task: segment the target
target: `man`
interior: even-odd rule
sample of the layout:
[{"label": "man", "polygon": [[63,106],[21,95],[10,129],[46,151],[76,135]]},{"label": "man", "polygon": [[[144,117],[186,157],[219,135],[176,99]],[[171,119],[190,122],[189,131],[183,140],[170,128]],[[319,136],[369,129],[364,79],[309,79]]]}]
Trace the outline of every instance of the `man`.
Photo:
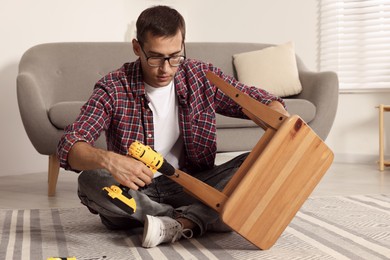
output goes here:
[{"label": "man", "polygon": [[[216,188],[221,190],[243,161],[247,154],[243,154],[222,165],[215,167],[216,139],[215,114],[219,113],[230,116],[245,117],[239,106],[209,82],[205,76],[205,71],[212,71],[231,84],[260,101],[287,115],[281,99],[254,87],[245,86],[212,65],[195,60],[185,59],[185,23],[183,17],[175,10],[165,6],[156,6],[143,11],[137,21],[137,38],[132,41],[134,53],[140,58],[134,62],[127,63],[117,70],[110,73],[97,82],[90,98],[83,107],[79,116],[75,122],[67,127],[58,147],[58,157],[63,168],[80,171],[78,193],[82,203],[86,205],[92,213],[99,214],[103,223],[110,229],[123,229],[144,225],[143,247],[153,247],[166,242],[173,242],[184,236],[189,238],[195,235],[202,235],[208,230],[222,231],[227,229],[219,219],[218,214],[192,197],[184,193],[182,187],[160,174],[153,174],[144,164],[126,155],[131,142],[138,141],[152,147],[176,168],[180,168]],[[130,187],[129,193],[137,203],[137,211],[131,215],[112,204],[101,192],[102,188],[117,183]],[[94,141],[98,138],[102,131],[106,131],[107,151],[93,147]]]}]

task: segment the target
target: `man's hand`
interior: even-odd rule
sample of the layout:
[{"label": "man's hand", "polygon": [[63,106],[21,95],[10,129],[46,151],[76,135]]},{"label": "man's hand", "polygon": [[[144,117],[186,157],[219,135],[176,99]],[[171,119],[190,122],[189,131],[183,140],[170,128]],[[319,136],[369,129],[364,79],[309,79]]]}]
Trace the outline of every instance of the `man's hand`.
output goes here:
[{"label": "man's hand", "polygon": [[278,112],[288,117],[290,116],[290,115],[284,107],[283,104],[278,101],[273,101],[267,105],[269,106],[269,107]]},{"label": "man's hand", "polygon": [[143,187],[151,183],[153,178],[153,172],[143,163],[129,156],[120,155],[113,152],[108,152],[108,162],[106,168],[118,182],[134,190],[138,190],[139,187]]},{"label": "man's hand", "polygon": [[131,157],[100,149],[93,147],[85,142],[76,142],[71,149],[68,156],[68,160],[71,167],[78,170],[86,170],[105,169],[112,174],[115,180],[121,184],[130,188],[130,189],[137,190],[142,187],[151,183],[153,178],[153,172],[143,163]]}]

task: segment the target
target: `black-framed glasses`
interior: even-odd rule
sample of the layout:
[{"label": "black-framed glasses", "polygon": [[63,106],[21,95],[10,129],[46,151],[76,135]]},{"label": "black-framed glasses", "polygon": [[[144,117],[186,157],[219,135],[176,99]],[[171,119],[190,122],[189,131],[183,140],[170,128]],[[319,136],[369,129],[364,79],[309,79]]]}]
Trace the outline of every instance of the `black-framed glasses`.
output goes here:
[{"label": "black-framed glasses", "polygon": [[184,55],[176,55],[165,57],[152,56],[148,56],[144,50],[141,44],[140,45],[141,49],[145,56],[147,61],[147,64],[152,67],[160,67],[164,65],[165,61],[168,61],[169,65],[173,67],[177,67],[181,65],[185,60],[186,58],[185,45],[183,44],[184,51]]}]

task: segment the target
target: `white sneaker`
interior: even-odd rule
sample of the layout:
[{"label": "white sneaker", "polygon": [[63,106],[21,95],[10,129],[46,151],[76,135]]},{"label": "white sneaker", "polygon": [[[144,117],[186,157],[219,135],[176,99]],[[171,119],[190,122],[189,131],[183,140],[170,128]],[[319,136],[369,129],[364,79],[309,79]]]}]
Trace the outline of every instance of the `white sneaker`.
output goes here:
[{"label": "white sneaker", "polygon": [[193,234],[190,229],[183,229],[182,225],[177,221],[169,217],[164,216],[160,217],[155,217],[148,215],[146,217],[143,236],[142,242],[142,246],[146,248],[154,247],[162,243],[170,242],[172,243],[178,240],[182,237],[191,238]]}]

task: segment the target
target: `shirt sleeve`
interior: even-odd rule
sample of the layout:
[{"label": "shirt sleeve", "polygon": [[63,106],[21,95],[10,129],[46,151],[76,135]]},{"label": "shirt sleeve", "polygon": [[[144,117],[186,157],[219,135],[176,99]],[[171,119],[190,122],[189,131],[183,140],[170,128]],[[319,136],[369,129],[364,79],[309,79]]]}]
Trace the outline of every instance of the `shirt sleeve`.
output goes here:
[{"label": "shirt sleeve", "polygon": [[86,142],[93,145],[100,135],[103,130],[106,130],[109,124],[110,117],[110,113],[112,106],[111,98],[108,92],[101,86],[97,84],[89,100],[84,104],[78,117],[74,122],[66,127],[57,147],[57,155],[59,159],[61,167],[67,170],[72,170],[78,172],[77,170],[71,168],[68,162],[68,154],[74,144],[80,141]]}]

